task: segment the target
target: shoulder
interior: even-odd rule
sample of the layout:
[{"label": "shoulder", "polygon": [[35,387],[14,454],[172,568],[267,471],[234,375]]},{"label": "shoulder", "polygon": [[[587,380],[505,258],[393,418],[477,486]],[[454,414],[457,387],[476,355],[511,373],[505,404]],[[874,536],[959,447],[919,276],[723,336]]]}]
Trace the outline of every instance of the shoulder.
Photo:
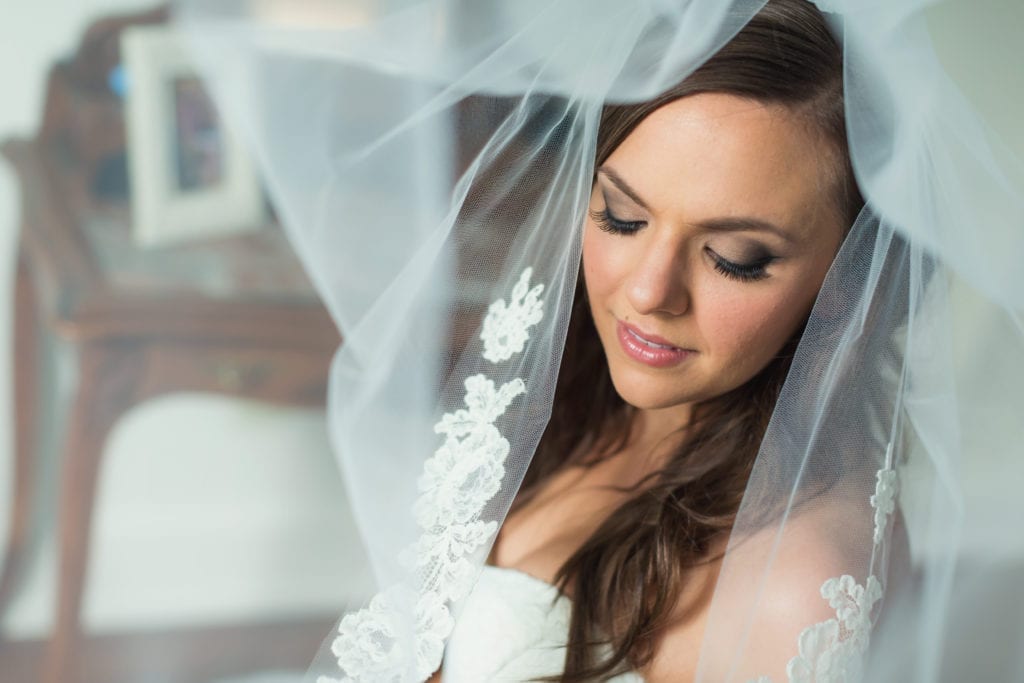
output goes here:
[{"label": "shoulder", "polygon": [[867,559],[844,544],[844,538],[828,515],[809,514],[791,518],[780,538],[775,528],[750,535],[738,542],[733,538],[731,549],[702,605],[682,599],[671,624],[659,638],[652,663],[643,674],[650,683],[677,681],[684,675],[694,676],[699,661],[704,680],[756,680],[765,675],[775,682],[787,681],[787,664],[799,654],[801,638],[828,626],[837,614],[831,600],[844,591],[858,595],[856,575]]}]

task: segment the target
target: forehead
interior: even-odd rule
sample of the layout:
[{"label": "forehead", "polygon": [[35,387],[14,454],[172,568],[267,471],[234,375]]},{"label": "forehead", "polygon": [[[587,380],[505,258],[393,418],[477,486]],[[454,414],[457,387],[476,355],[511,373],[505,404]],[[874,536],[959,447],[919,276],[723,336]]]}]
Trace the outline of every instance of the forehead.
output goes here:
[{"label": "forehead", "polygon": [[730,95],[711,93],[688,96],[660,107],[642,121],[605,161],[637,191],[655,217],[692,222],[711,217],[753,216],[793,229],[796,235],[832,209],[834,198],[829,171],[831,159],[827,143],[800,117],[784,106],[766,104]]}]

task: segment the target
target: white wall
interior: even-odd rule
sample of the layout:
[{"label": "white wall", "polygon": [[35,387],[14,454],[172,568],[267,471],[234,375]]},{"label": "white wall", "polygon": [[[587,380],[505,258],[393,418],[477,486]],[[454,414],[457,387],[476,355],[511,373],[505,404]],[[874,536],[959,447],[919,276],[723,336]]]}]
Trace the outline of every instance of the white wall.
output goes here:
[{"label": "white wall", "polygon": [[[325,434],[322,411],[275,408],[210,396],[182,395],[143,404],[123,419],[109,439],[100,481],[84,613],[87,630],[116,631],[187,623],[226,622],[307,614],[336,614],[355,586],[343,579],[359,556],[350,548],[354,533]],[[73,49],[87,24],[95,17],[151,7],[149,0],[5,0],[0,26],[0,136],[31,136],[40,118],[46,74],[50,64]],[[19,212],[16,182],[9,167],[0,163],[0,538],[7,538],[11,486],[11,314],[13,250]],[[12,637],[37,637],[47,632],[53,610],[54,555],[52,513],[25,583],[2,627]]]}]

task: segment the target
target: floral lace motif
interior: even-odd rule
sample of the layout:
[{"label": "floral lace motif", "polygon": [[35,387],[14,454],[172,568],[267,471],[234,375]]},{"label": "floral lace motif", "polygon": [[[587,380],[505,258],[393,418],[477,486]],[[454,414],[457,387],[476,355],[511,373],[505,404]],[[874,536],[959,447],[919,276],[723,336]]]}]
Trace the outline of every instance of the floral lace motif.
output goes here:
[{"label": "floral lace motif", "polygon": [[859,680],[862,657],[868,646],[871,627],[871,610],[882,594],[880,582],[872,575],[868,577],[866,586],[859,585],[851,575],[826,580],[821,589],[821,594],[836,611],[836,617],[809,627],[800,634],[798,641],[798,655],[787,664],[787,677],[791,683],[839,683]]},{"label": "floral lace motif", "polygon": [[874,525],[874,541],[876,545],[881,543],[886,529],[889,517],[895,509],[895,498],[898,491],[898,480],[895,470],[885,468],[878,470],[876,476],[876,488],[875,493],[870,499],[871,506],[875,508]]},{"label": "floral lace motif", "polygon": [[[871,616],[874,606],[882,598],[882,585],[872,573],[862,586],[851,575],[844,575],[826,580],[820,590],[822,596],[836,612],[836,617],[805,628],[798,637],[798,654],[788,662],[786,672],[789,683],[849,683],[860,680],[864,655],[869,645],[872,622]],[[896,471],[887,466],[877,471],[875,494],[870,497],[870,504],[875,509],[873,542],[876,548],[882,543],[889,519],[895,508],[895,497],[898,490]],[[762,676],[749,683],[772,683],[770,677]]]},{"label": "floral lace motif", "polygon": [[[465,597],[471,591],[477,568],[471,557],[497,532],[497,522],[478,519],[484,507],[500,489],[510,445],[495,425],[513,400],[527,391],[522,378],[515,378],[499,386],[481,373],[465,379],[464,407],[443,415],[433,430],[444,437],[444,442],[426,462],[417,484],[420,493],[412,508],[421,533],[418,541],[404,552],[401,559],[415,577],[411,586],[401,584],[382,591],[372,599],[368,606],[343,618],[331,648],[345,677],[318,676],[317,683],[400,683],[428,678],[441,663],[445,643],[455,624],[448,605]],[[490,306],[483,325],[484,358],[496,364],[522,351],[529,336],[528,329],[543,318],[542,284],[529,288],[532,268],[526,268],[513,288],[508,304],[499,299]],[[402,615],[415,614],[414,627],[403,629]],[[414,653],[406,650],[414,642]]]},{"label": "floral lace motif", "polygon": [[544,289],[544,284],[539,284],[530,289],[529,282],[533,268],[526,267],[513,289],[508,304],[500,299],[491,304],[483,324],[480,336],[484,343],[483,358],[494,363],[507,360],[517,353],[522,352],[529,337],[529,329],[543,318],[543,303],[539,298]]}]

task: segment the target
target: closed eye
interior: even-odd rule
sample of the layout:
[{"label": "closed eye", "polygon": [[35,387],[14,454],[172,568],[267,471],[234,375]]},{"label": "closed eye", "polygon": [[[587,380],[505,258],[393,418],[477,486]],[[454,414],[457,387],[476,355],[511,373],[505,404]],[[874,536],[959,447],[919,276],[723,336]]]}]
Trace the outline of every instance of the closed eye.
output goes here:
[{"label": "closed eye", "polygon": [[728,277],[742,281],[754,281],[769,277],[766,268],[776,258],[772,256],[766,256],[745,264],[736,263],[726,259],[709,248],[705,249],[714,264],[715,270]]},{"label": "closed eye", "polygon": [[645,225],[645,221],[626,221],[618,219],[606,208],[602,210],[591,210],[589,214],[591,218],[600,229],[606,232],[623,235],[634,234]]}]

